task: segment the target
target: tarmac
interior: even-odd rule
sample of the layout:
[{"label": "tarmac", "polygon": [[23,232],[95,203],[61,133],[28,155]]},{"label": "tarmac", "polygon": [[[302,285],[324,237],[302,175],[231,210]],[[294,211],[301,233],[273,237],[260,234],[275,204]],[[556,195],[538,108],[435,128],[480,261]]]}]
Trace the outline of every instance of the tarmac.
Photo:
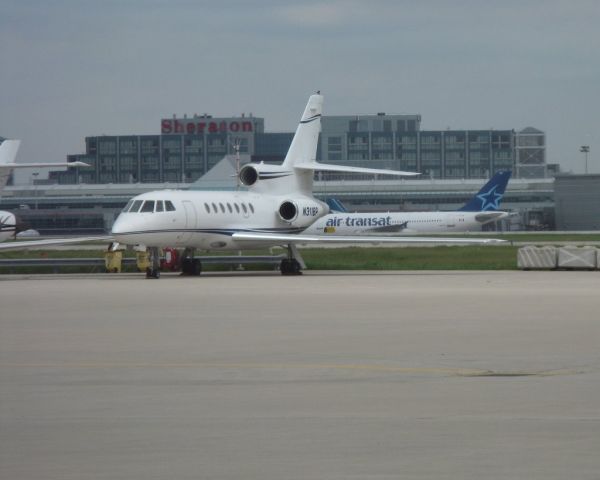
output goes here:
[{"label": "tarmac", "polygon": [[440,479],[600,479],[600,272],[402,272],[306,272],[302,277],[282,277],[276,273],[213,273],[191,278],[165,273],[160,280],[147,280],[140,274],[57,275],[1,275],[0,283],[0,479]]}]

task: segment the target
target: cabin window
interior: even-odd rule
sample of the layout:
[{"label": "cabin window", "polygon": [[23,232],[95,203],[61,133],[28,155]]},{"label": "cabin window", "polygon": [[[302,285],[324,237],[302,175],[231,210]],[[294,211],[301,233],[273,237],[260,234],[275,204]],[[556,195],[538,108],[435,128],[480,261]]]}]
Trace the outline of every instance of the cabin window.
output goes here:
[{"label": "cabin window", "polygon": [[163,212],[164,210],[164,202],[162,201],[157,201],[155,211],[158,212]]},{"label": "cabin window", "polygon": [[214,213],[218,213],[218,211],[217,207],[215,203],[210,204],[212,205],[212,208]]},{"label": "cabin window", "polygon": [[248,212],[246,205],[243,203],[241,203],[241,204],[244,214],[247,214]]},{"label": "cabin window", "polygon": [[139,210],[143,202],[144,201],[139,200],[135,200],[132,205],[130,209],[130,213],[137,213]]},{"label": "cabin window", "polygon": [[225,213],[225,208],[223,204],[221,203],[219,203],[219,207],[220,207],[222,213]]},{"label": "cabin window", "polygon": [[234,203],[234,205],[236,212],[237,213],[239,214],[240,213],[240,209],[237,203]]},{"label": "cabin window", "polygon": [[250,210],[252,213],[253,215],[254,213],[254,208],[252,204],[250,202],[249,206]]},{"label": "cabin window", "polygon": [[154,211],[155,201],[145,201],[142,207],[141,212],[142,213],[151,213]]},{"label": "cabin window", "polygon": [[129,200],[129,201],[125,207],[123,208],[122,212],[127,212],[129,210],[133,203],[133,200]]},{"label": "cabin window", "polygon": [[174,211],[176,210],[172,202],[170,201],[165,201],[166,212],[167,211]]},{"label": "cabin window", "polygon": [[210,208],[208,204],[209,203],[204,203],[205,209],[207,213],[210,213]]},{"label": "cabin window", "polygon": [[229,213],[233,213],[233,211],[232,207],[230,203],[227,203],[227,206]]}]

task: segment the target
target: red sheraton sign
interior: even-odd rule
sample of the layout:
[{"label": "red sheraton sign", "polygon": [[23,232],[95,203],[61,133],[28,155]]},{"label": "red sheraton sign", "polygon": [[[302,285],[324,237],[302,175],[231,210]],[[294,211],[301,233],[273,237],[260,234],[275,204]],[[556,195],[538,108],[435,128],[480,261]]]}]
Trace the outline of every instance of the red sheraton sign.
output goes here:
[{"label": "red sheraton sign", "polygon": [[232,132],[253,132],[253,123],[250,121],[222,121],[218,122],[212,121],[183,120],[173,119],[163,119],[161,122],[161,134],[194,134]]}]

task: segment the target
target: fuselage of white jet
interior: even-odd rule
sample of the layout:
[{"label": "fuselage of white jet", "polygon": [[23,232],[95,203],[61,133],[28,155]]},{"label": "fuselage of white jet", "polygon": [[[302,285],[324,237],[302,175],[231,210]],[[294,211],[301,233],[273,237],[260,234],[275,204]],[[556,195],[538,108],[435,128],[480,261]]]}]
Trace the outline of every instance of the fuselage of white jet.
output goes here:
[{"label": "fuselage of white jet", "polygon": [[[267,195],[244,191],[221,191],[162,190],[141,194],[134,198],[119,216],[111,229],[116,241],[125,244],[140,244],[158,247],[184,247],[205,250],[237,250],[265,246],[264,240],[253,243],[246,240],[240,242],[236,241],[234,234],[244,233],[255,234],[296,234],[304,230],[318,218],[328,212],[328,205],[313,198],[301,196]],[[286,206],[297,211],[286,220],[281,217],[280,210]]]},{"label": "fuselage of white jet", "polygon": [[331,213],[320,218],[308,227],[303,233],[310,234],[337,235],[393,234],[420,234],[425,233],[429,234],[480,231],[482,225],[507,217],[509,213],[500,211],[470,212],[463,211],[445,212],[401,212],[359,213]]}]

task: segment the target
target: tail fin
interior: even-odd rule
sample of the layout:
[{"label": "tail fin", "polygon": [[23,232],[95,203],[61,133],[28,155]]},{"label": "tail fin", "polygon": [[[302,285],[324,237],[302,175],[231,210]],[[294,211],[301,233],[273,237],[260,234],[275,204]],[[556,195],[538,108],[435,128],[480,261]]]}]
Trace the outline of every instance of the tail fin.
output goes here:
[{"label": "tail fin", "polygon": [[499,171],[491,178],[469,202],[458,210],[461,211],[491,211],[498,210],[508,182],[512,172],[510,171]]},{"label": "tail fin", "polygon": [[8,164],[14,163],[15,158],[20,145],[20,140],[4,140],[0,145],[0,166]]},{"label": "tail fin", "polygon": [[12,169],[10,166],[5,165],[13,164],[18,150],[20,145],[20,140],[4,140],[0,145],[0,190],[5,186],[11,173]]},{"label": "tail fin", "polygon": [[293,139],[283,163],[281,167],[291,168],[298,163],[310,163],[316,161],[316,157],[318,138],[321,128],[321,119],[323,100],[323,96],[319,93],[311,95],[296,131]]},{"label": "tail fin", "polygon": [[349,211],[347,209],[339,199],[332,197],[330,197],[325,199],[325,201],[329,207],[331,212],[346,213]]}]

